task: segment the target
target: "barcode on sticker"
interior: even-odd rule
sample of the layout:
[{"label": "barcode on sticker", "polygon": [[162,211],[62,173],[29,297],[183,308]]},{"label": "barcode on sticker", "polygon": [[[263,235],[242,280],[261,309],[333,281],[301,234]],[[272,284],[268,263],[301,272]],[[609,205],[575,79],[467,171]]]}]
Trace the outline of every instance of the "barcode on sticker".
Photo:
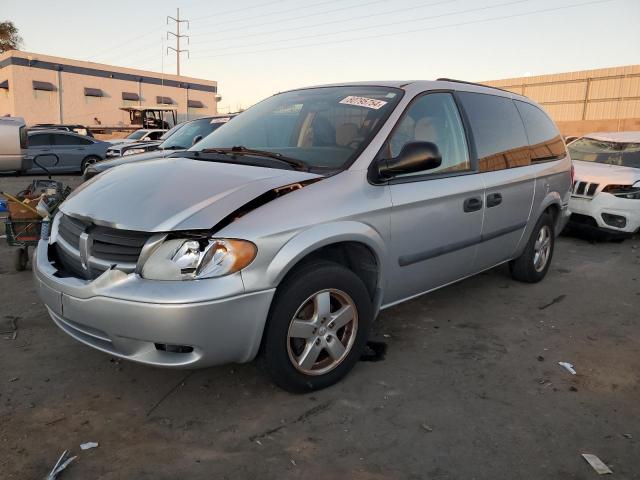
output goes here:
[{"label": "barcode on sticker", "polygon": [[209,122],[212,124],[222,123],[226,123],[231,119],[227,117],[223,117],[221,118],[214,118]]},{"label": "barcode on sticker", "polygon": [[388,103],[385,101],[371,98],[355,96],[348,96],[338,103],[350,105],[359,106],[376,110],[381,108]]}]

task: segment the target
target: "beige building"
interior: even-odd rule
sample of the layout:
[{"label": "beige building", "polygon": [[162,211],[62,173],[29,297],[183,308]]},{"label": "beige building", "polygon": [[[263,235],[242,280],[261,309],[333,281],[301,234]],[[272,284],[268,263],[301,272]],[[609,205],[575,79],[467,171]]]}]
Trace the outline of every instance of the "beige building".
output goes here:
[{"label": "beige building", "polygon": [[67,123],[94,126],[126,126],[130,124],[129,113],[119,109],[127,106],[172,107],[177,110],[178,121],[216,114],[219,97],[217,93],[217,82],[213,81],[127,68],[18,51],[10,51],[0,54],[0,116],[6,115],[23,117],[28,125],[39,123]]},{"label": "beige building", "polygon": [[563,135],[577,135],[597,131],[617,131],[640,130],[640,65],[626,66],[498,80],[481,82],[530,97],[542,105],[557,123]]}]

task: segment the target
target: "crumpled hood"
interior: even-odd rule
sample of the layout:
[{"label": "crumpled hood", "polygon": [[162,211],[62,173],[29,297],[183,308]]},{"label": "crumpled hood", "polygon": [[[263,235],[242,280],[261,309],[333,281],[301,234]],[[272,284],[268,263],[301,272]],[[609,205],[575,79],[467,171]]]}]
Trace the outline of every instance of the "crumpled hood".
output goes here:
[{"label": "crumpled hood", "polygon": [[587,162],[574,160],[575,176],[576,181],[584,181],[592,183],[597,183],[603,186],[608,184],[631,185],[640,180],[640,169],[629,167],[591,162]]},{"label": "crumpled hood", "polygon": [[286,185],[318,177],[317,174],[303,172],[171,157],[154,161],[129,164],[112,169],[83,184],[70,195],[60,208],[63,213],[101,225],[123,229],[150,232],[161,232],[177,230],[209,229],[237,209],[265,192]]}]

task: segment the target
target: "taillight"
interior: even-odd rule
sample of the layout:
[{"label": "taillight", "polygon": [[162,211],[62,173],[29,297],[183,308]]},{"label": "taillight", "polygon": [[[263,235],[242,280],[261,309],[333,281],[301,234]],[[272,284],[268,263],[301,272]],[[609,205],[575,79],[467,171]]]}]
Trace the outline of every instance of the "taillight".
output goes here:
[{"label": "taillight", "polygon": [[28,138],[27,131],[26,127],[22,126],[19,129],[20,148],[23,149],[27,149],[28,147]]}]

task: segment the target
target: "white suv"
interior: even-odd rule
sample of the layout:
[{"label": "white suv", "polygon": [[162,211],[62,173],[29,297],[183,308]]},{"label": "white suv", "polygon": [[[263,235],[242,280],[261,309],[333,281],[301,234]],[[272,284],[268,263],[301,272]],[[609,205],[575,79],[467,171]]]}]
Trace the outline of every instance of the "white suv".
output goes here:
[{"label": "white suv", "polygon": [[572,188],[570,204],[571,216],[571,223],[604,230],[619,238],[630,235],[640,230],[640,132],[614,132],[612,133],[593,133],[577,139],[568,146],[575,169],[575,181]]}]

